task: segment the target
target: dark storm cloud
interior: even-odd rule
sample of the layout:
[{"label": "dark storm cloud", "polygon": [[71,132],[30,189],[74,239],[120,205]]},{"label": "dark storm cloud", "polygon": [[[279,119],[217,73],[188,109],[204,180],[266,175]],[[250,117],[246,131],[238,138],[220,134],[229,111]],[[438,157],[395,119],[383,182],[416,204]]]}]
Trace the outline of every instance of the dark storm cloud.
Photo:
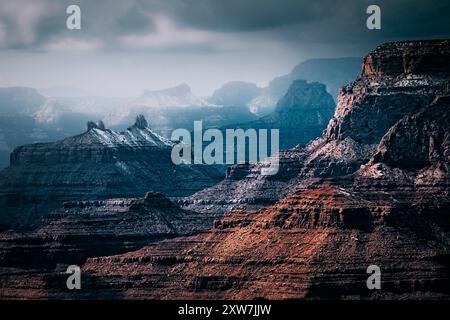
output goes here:
[{"label": "dark storm cloud", "polygon": [[330,0],[315,1],[285,0],[281,1],[273,0],[199,0],[195,1],[181,0],[166,1],[162,0],[150,1],[138,0],[140,5],[150,11],[160,11],[168,14],[175,18],[181,25],[185,25],[203,29],[218,31],[255,31],[292,24],[300,22],[305,23],[312,21],[323,15],[329,14],[333,7],[336,1]]},{"label": "dark storm cloud", "polygon": [[[24,0],[20,1],[8,0],[1,0],[0,5],[0,48],[17,48],[40,49],[51,43],[70,37],[74,39],[86,41],[98,41],[105,42],[110,49],[118,36],[129,34],[141,34],[154,31],[154,25],[151,18],[135,4],[134,0],[100,0],[96,1],[84,0]],[[73,31],[66,28],[66,7],[73,4],[79,5],[82,13],[82,30]]]},{"label": "dark storm cloud", "polygon": [[352,33],[363,33],[367,16],[365,12],[367,7],[372,4],[381,6],[383,19],[386,24],[381,32],[385,37],[409,35],[427,35],[431,33],[449,33],[450,2],[439,0],[414,0],[394,0],[384,1],[362,0],[239,0],[199,0],[195,1],[183,0],[158,0],[154,1],[138,0],[141,7],[151,11],[161,11],[173,17],[179,24],[198,28],[219,31],[257,31],[285,26],[294,25],[298,28],[303,26],[332,35],[341,36],[345,42],[346,34],[339,31],[345,30]]},{"label": "dark storm cloud", "polygon": [[127,12],[122,15],[117,17],[115,21],[116,30],[121,34],[141,34],[155,31],[155,25],[151,19],[140,7],[136,5],[130,8]]},{"label": "dark storm cloud", "polygon": [[[226,50],[226,45],[216,45],[225,41],[221,37],[225,35],[228,42],[232,42],[231,38],[256,41],[277,41],[284,45],[295,47],[304,45],[308,42],[323,45],[344,45],[369,44],[396,39],[450,37],[450,23],[449,25],[450,2],[438,0],[416,1],[399,0],[393,1],[351,0],[318,0],[314,1],[294,0],[120,0],[79,1],[63,0],[25,0],[21,1],[4,0],[0,1],[0,48],[44,48],[48,45],[68,38],[96,43],[108,50],[124,50],[123,37],[149,35],[148,38],[126,39],[126,50],[149,48],[151,51],[166,48],[181,52],[185,49],[212,52],[216,50]],[[65,29],[65,8],[70,4],[79,4],[82,10],[82,30],[75,32]],[[370,31],[365,28],[366,15],[365,10],[369,4],[378,4],[382,11],[382,30]],[[154,20],[159,15],[169,18],[174,27],[182,31],[189,30],[188,34],[177,39],[175,31],[158,34],[160,30]],[[208,36],[200,31],[209,32]],[[135,46],[130,47],[130,40]]]}]

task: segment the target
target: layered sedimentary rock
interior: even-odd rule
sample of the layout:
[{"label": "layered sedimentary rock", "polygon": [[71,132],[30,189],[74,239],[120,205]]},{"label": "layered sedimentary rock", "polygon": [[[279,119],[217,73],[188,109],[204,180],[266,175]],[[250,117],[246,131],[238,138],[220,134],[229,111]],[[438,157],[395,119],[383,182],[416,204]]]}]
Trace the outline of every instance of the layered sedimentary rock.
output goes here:
[{"label": "layered sedimentary rock", "polygon": [[[448,96],[449,75],[445,68],[430,67],[413,69],[401,66],[399,73],[395,66],[401,58],[414,66],[409,50],[422,53],[411,55],[423,63],[431,56],[436,61],[448,61],[449,41],[421,42],[387,44],[377,49],[372,55],[384,57],[374,70],[392,70],[381,73],[364,73],[352,86],[342,91],[336,113],[323,137],[301,150],[293,150],[282,154],[282,160],[294,156],[285,166],[296,172],[281,171],[283,178],[263,177],[257,173],[261,166],[242,166],[231,169],[226,180],[191,197],[190,207],[217,209],[227,203],[227,197],[237,205],[242,198],[241,206],[228,206],[230,214],[214,224],[214,228],[207,234],[167,240],[124,255],[89,259],[84,267],[90,274],[88,295],[99,294],[109,297],[164,298],[354,298],[449,298],[450,270],[449,260],[450,220],[447,212],[450,207],[449,166],[449,128],[450,107]],[[289,188],[274,205],[258,209],[250,198],[281,190],[280,185]],[[366,285],[367,269],[371,265],[378,265],[382,272],[382,290],[369,290]],[[220,193],[220,198],[201,203],[195,201]],[[327,177],[326,181],[309,179],[309,185],[305,186],[308,177]],[[377,60],[366,59],[365,70]],[[410,74],[410,70],[425,73]]]},{"label": "layered sedimentary rock", "polygon": [[[195,234],[209,230],[216,217],[181,209],[160,193],[148,192],[143,198],[135,199],[118,199],[87,201],[66,202],[63,208],[58,209],[47,215],[45,225],[31,232],[15,232],[11,231],[0,233],[0,299],[23,297],[41,297],[49,285],[47,282],[54,277],[62,277],[68,265],[80,265],[89,257],[117,254],[138,249],[153,242],[178,236]],[[57,287],[62,290],[64,286],[59,283]],[[40,280],[33,281],[33,275]]]},{"label": "layered sedimentary rock", "polygon": [[91,256],[130,250],[156,240],[181,235],[196,233],[207,230],[213,223],[215,217],[181,209],[160,193],[148,192],[143,198],[135,199],[116,199],[89,201],[66,202],[63,207],[52,212],[45,217],[46,221],[45,225],[32,232],[23,233],[10,231],[3,233],[0,239],[0,261],[3,266],[36,266],[41,264],[49,266],[68,260],[79,262],[88,256]]},{"label": "layered sedimentary rock", "polygon": [[141,197],[148,191],[159,191],[171,196],[187,195],[213,184],[222,179],[222,175],[212,168],[204,166],[174,165],[171,160],[171,142],[154,133],[148,126],[144,117],[138,116],[135,124],[123,132],[116,132],[105,128],[103,123],[88,122],[88,130],[82,134],[52,143],[42,143],[17,147],[11,155],[11,163],[9,167],[0,172],[0,198],[2,210],[2,227],[22,225],[31,226],[46,212],[61,205],[65,201],[104,199],[118,197]]},{"label": "layered sedimentary rock", "polygon": [[[426,188],[415,190],[410,188],[373,190],[364,187],[356,188],[351,184],[338,185],[323,183],[297,192],[275,205],[256,212],[237,212],[215,224],[215,228],[207,234],[169,240],[146,247],[138,251],[117,256],[89,259],[83,268],[93,277],[87,282],[87,293],[106,297],[161,298],[165,299],[184,298],[252,299],[257,298],[281,299],[292,298],[354,298],[449,297],[448,285],[450,281],[448,258],[448,221],[443,210],[435,210],[433,203],[439,198],[448,208],[448,193],[438,193]],[[382,271],[382,290],[371,291],[366,287],[367,269],[371,265],[378,265]],[[424,192],[429,199],[419,198]]]},{"label": "layered sedimentary rock", "polygon": [[[321,182],[297,191],[276,204],[257,211],[235,211],[229,216],[214,223],[214,228],[209,232],[187,237],[179,237],[154,243],[136,251],[114,256],[91,258],[83,265],[83,290],[75,292],[64,289],[64,265],[45,273],[40,272],[36,276],[43,280],[29,283],[21,282],[21,276],[9,270],[3,274],[3,283],[11,297],[21,296],[12,289],[19,287],[27,292],[34,292],[44,283],[46,287],[45,296],[63,298],[130,298],[177,299],[182,298],[205,299],[249,299],[262,298],[277,299],[308,298],[449,298],[450,271],[448,250],[450,225],[446,212],[449,206],[449,189],[444,187],[415,187],[411,185],[377,187],[368,179],[365,184],[347,179]],[[382,273],[382,290],[368,290],[366,268],[371,265],[380,266]],[[35,292],[37,297],[45,297]]]},{"label": "layered sedimentary rock", "polygon": [[[245,203],[254,203],[269,194],[272,202],[284,197],[287,189],[291,190],[300,183],[304,184],[309,179],[336,177],[354,173],[377,153],[378,144],[387,131],[404,117],[416,113],[430,105],[438,97],[448,95],[450,87],[450,73],[445,62],[450,60],[450,45],[448,40],[387,43],[380,46],[366,56],[363,63],[361,76],[352,83],[341,90],[335,112],[323,135],[303,148],[296,148],[279,153],[280,170],[278,175],[263,177],[260,173],[264,165],[248,166],[247,173],[241,165],[239,169],[240,179],[226,179],[210,189],[205,189],[184,200],[191,210],[211,210],[210,204],[240,203],[240,208],[245,207]],[[202,203],[202,199],[208,199],[207,207]],[[433,62],[442,67],[432,67]],[[222,207],[214,206],[219,211]],[[227,209],[234,206],[227,205]],[[241,193],[244,197],[238,198]],[[376,72],[368,70],[380,70]]]},{"label": "layered sedimentary rock", "polygon": [[[369,162],[352,175],[319,181],[303,188],[299,188],[275,204],[259,210],[235,210],[221,220],[216,221],[212,230],[206,234],[168,240],[151,245],[137,251],[115,256],[88,259],[83,267],[89,274],[86,291],[78,297],[138,298],[251,299],[259,298],[278,299],[304,298],[309,299],[327,298],[390,299],[449,299],[450,269],[449,259],[450,255],[450,181],[448,173],[449,158],[450,106],[448,97],[441,97],[428,106],[411,115],[405,116],[386,133],[377,147],[378,151]],[[381,271],[381,290],[369,290],[366,284],[367,267],[377,265]]]}]

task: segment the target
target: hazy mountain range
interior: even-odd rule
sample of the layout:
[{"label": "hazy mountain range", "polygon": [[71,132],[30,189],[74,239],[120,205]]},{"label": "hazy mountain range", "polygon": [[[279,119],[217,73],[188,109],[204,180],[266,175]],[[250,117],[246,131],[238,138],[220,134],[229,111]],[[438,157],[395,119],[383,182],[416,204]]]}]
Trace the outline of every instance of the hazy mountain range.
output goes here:
[{"label": "hazy mountain range", "polygon": [[255,84],[237,81],[227,83],[213,93],[211,97],[200,97],[195,95],[187,84],[183,83],[175,87],[162,90],[146,90],[137,98],[115,97],[97,97],[74,87],[60,87],[36,89],[21,87],[0,88],[0,168],[9,164],[9,154],[16,146],[30,143],[52,141],[76,134],[83,130],[87,121],[94,119],[102,120],[110,128],[122,130],[140,113],[146,117],[151,128],[167,138],[175,128],[184,128],[192,130],[193,120],[202,120],[204,127],[221,127],[255,121],[261,116],[268,115],[276,109],[278,102],[284,95],[293,81],[299,79],[324,83],[328,92],[335,98],[338,88],[353,80],[360,70],[360,58],[343,58],[341,59],[323,59],[309,60],[299,64],[289,74],[273,79],[267,87],[261,88]]},{"label": "hazy mountain range", "polygon": [[261,88],[252,83],[240,82],[230,82],[224,85],[219,89],[215,91],[209,100],[214,103],[225,105],[236,105],[247,106],[251,112],[261,116],[268,114],[274,110],[279,100],[287,91],[289,87],[294,80],[305,80],[324,83],[328,92],[335,98],[337,97],[339,88],[349,83],[355,79],[359,73],[361,68],[361,58],[338,58],[336,59],[314,59],[308,60],[297,65],[289,74],[274,78],[266,87]]}]

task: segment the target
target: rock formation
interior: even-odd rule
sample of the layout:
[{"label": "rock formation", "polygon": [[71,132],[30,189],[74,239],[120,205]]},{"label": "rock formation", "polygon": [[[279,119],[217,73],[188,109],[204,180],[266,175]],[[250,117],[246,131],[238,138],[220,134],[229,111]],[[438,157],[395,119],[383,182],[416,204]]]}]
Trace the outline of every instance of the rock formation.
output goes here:
[{"label": "rock formation", "polygon": [[[449,94],[449,73],[446,67],[423,69],[420,64],[427,66],[434,61],[439,64],[450,59],[450,47],[448,39],[441,41],[420,41],[388,43],[378,47],[364,59],[363,72],[358,79],[341,90],[334,116],[330,121],[323,135],[310,143],[304,148],[295,148],[280,153],[280,169],[277,175],[264,177],[259,174],[264,165],[249,166],[246,173],[241,170],[240,179],[227,179],[209,189],[205,189],[185,200],[191,210],[211,210],[210,203],[240,203],[239,208],[244,203],[254,204],[270,195],[270,201],[275,201],[285,196],[298,185],[308,183],[308,179],[336,177],[354,173],[375,155],[379,143],[388,130],[404,117],[412,115],[429,106],[438,97]],[[379,59],[370,57],[385,57],[381,60],[393,69],[394,60],[403,67],[405,63],[403,59],[409,63],[417,66],[417,73],[408,73],[406,68],[403,73],[396,74],[390,73],[379,76],[365,70],[378,69],[385,70]],[[204,208],[201,199],[208,199],[208,206]],[[406,52],[421,52],[413,55],[406,55]],[[413,56],[420,62],[411,61]],[[221,210],[220,206],[215,208]]]},{"label": "rock formation", "polygon": [[148,126],[144,117],[138,116],[135,124],[122,133],[103,128],[105,124],[89,122],[85,133],[52,143],[42,143],[22,146],[15,149],[11,156],[11,163],[9,167],[0,172],[0,198],[2,209],[2,228],[21,225],[32,226],[39,222],[39,218],[51,209],[56,208],[66,201],[102,199],[118,197],[135,197],[142,196],[149,190],[162,192],[170,196],[180,196],[187,195],[220,181],[222,175],[211,167],[203,166],[174,165],[171,160],[171,142],[152,131]]},{"label": "rock formation", "polygon": [[298,145],[305,145],[312,140],[320,136],[333,115],[335,104],[333,99],[329,93],[327,93],[325,85],[318,83],[308,83],[304,80],[294,80],[284,96],[278,102],[275,111],[255,121],[226,126],[225,128],[241,128],[245,130],[250,129],[280,129],[280,149],[284,150],[289,149]]},{"label": "rock formation", "polygon": [[[89,259],[84,266],[94,279],[102,279],[102,283],[92,282],[92,293],[113,297],[155,298],[234,299],[265,298],[275,299],[296,298],[449,298],[450,275],[448,262],[450,221],[447,213],[450,206],[449,163],[449,74],[447,70],[429,66],[431,58],[437,62],[449,59],[449,41],[386,43],[366,58],[362,76],[352,85],[342,91],[336,113],[325,134],[302,150],[291,150],[281,155],[285,166],[296,172],[288,175],[283,169],[280,177],[263,178],[258,174],[259,166],[238,167],[231,169],[226,180],[191,197],[190,208],[208,208],[214,210],[227,205],[228,215],[214,224],[214,228],[206,234],[162,241],[133,252],[111,257]],[[378,265],[382,271],[382,290],[369,291],[366,285],[368,265]],[[289,188],[273,206],[255,205],[254,199]],[[388,55],[397,63],[416,66],[398,70]],[[415,60],[405,53],[411,50],[422,53]],[[371,55],[383,57],[384,63],[372,62]],[[199,199],[220,194],[202,204]],[[140,276],[139,280],[130,281],[131,274]],[[142,265],[139,258],[150,262]],[[375,74],[365,70],[379,70]],[[285,161],[294,156],[294,161]]]}]

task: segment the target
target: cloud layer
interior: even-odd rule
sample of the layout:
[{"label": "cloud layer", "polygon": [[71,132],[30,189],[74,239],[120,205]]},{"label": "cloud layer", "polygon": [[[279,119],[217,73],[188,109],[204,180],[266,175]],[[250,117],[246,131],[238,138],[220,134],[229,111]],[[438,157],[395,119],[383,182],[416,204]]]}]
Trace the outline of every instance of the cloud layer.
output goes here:
[{"label": "cloud layer", "polygon": [[[439,0],[396,0],[384,1],[360,0],[138,0],[0,0],[0,84],[12,84],[38,87],[61,86],[75,86],[104,95],[137,95],[141,89],[159,89],[187,82],[197,94],[207,95],[225,82],[232,80],[242,80],[264,85],[274,77],[289,72],[296,63],[309,58],[356,56],[361,57],[382,42],[409,39],[450,38],[450,2]],[[377,3],[382,9],[382,30],[371,31],[366,28],[366,7]],[[82,30],[66,30],[66,7],[73,4],[81,6]]]},{"label": "cloud layer", "polygon": [[[325,45],[354,45],[356,40],[362,44],[379,42],[393,39],[410,38],[450,37],[450,25],[448,21],[450,10],[450,3],[436,0],[422,1],[411,1],[401,0],[379,2],[382,12],[382,30],[374,32],[365,29],[365,8],[374,1],[325,0],[317,1],[291,0],[193,0],[102,0],[98,1],[24,0],[20,1],[2,0],[0,4],[0,49],[20,49],[55,50],[74,44],[73,49],[110,50],[171,50],[179,52],[195,50],[209,52],[216,50],[235,50],[249,41],[253,43],[274,41],[291,47],[304,46],[306,41],[311,41]],[[70,31],[65,28],[65,8],[71,4],[78,4],[82,10],[82,31]]]}]

